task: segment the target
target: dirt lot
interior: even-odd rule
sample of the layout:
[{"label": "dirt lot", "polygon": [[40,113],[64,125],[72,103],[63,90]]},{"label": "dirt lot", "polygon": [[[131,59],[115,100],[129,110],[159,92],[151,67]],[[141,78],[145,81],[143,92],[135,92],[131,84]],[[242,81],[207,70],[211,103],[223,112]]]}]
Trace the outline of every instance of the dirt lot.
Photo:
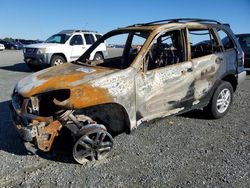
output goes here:
[{"label": "dirt lot", "polygon": [[208,120],[199,111],[179,116],[174,116],[145,123],[129,135],[123,134],[115,137],[115,146],[109,157],[104,160],[93,162],[83,166],[76,164],[72,159],[68,142],[64,142],[57,146],[54,152],[48,154],[38,153],[35,155],[30,155],[25,148],[10,120],[8,105],[11,93],[16,82],[27,75],[32,74],[22,60],[22,55],[21,51],[0,51],[0,123],[0,187],[53,187],[57,186],[68,187],[241,187],[250,187],[250,75],[240,89],[236,92],[233,105],[229,112],[223,119],[217,120]]}]

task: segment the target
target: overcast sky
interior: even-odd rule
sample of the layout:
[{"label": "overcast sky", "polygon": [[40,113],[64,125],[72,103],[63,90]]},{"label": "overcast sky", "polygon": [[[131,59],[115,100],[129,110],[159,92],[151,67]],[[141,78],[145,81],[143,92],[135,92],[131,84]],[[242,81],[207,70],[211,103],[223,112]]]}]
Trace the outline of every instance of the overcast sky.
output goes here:
[{"label": "overcast sky", "polygon": [[9,37],[15,38],[36,39],[44,40],[53,34],[65,29],[88,29],[97,31],[103,34],[112,29],[129,25],[136,23],[146,22],[164,19],[184,17],[189,17],[213,19],[223,22],[230,23],[232,30],[236,33],[250,33],[250,0],[207,0],[206,2],[202,0],[188,0],[184,1],[178,0],[159,0],[155,1],[151,0],[125,0],[121,1],[117,0],[69,0],[71,1],[62,0],[0,0],[0,38]]}]

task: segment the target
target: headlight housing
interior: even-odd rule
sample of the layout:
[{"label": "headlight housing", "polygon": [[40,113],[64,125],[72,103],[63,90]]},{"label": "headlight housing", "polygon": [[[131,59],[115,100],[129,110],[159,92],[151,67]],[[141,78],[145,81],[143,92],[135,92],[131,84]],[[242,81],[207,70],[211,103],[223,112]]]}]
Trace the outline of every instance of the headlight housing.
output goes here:
[{"label": "headlight housing", "polygon": [[55,99],[59,101],[63,101],[69,98],[70,96],[70,90],[68,89],[62,89],[58,90],[50,91],[49,92],[37,94],[37,95],[30,98],[30,107],[32,107],[32,114],[39,115],[39,116],[48,117],[53,115],[57,112],[61,110],[61,107],[57,106],[54,102],[54,98]]},{"label": "headlight housing", "polygon": [[43,54],[47,52],[47,49],[45,48],[40,48],[37,50],[37,54]]}]

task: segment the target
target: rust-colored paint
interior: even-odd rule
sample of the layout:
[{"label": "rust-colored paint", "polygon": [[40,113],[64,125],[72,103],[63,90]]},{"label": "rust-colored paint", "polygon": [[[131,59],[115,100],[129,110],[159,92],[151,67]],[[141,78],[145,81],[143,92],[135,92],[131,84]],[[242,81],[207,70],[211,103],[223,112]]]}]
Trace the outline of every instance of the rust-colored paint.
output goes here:
[{"label": "rust-colored paint", "polygon": [[112,97],[109,93],[107,89],[98,87],[93,87],[89,84],[85,84],[71,89],[71,94],[70,98],[66,100],[61,102],[56,100],[54,100],[54,103],[59,106],[71,109],[77,109],[91,106],[96,105],[113,102],[113,98]]},{"label": "rust-colored paint", "polygon": [[48,151],[50,150],[55,137],[58,135],[58,131],[60,131],[62,127],[61,123],[57,120],[44,127],[38,127],[38,135],[36,136],[36,140],[38,148],[43,151]]},{"label": "rust-colored paint", "polygon": [[[63,88],[67,88],[66,89],[70,88],[69,83],[82,79],[85,75],[83,74],[74,74],[70,75],[66,75],[56,76],[52,77],[43,84],[37,87],[32,89],[28,94],[27,92],[27,96],[31,96],[38,93],[46,92],[52,90]],[[55,88],[55,83],[57,83],[57,88]]]},{"label": "rust-colored paint", "polygon": [[35,77],[37,81],[43,81],[43,83],[36,86],[32,88],[28,91],[24,93],[22,93],[23,97],[30,97],[36,94],[61,89],[69,89],[73,88],[72,83],[82,81],[83,83],[86,76],[90,76],[93,74],[95,75],[108,73],[111,69],[99,68],[93,68],[92,66],[93,72],[86,72],[78,71],[77,69],[83,68],[83,66],[79,65],[75,65],[71,63],[67,63],[66,66],[64,65],[50,68]]}]

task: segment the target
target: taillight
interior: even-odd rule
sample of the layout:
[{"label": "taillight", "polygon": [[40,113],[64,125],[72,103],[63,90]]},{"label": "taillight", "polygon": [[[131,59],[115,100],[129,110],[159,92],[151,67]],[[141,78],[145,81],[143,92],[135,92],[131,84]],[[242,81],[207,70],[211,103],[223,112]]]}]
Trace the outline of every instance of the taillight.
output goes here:
[{"label": "taillight", "polygon": [[245,54],[243,50],[242,55],[242,63],[244,67],[245,58]]}]

